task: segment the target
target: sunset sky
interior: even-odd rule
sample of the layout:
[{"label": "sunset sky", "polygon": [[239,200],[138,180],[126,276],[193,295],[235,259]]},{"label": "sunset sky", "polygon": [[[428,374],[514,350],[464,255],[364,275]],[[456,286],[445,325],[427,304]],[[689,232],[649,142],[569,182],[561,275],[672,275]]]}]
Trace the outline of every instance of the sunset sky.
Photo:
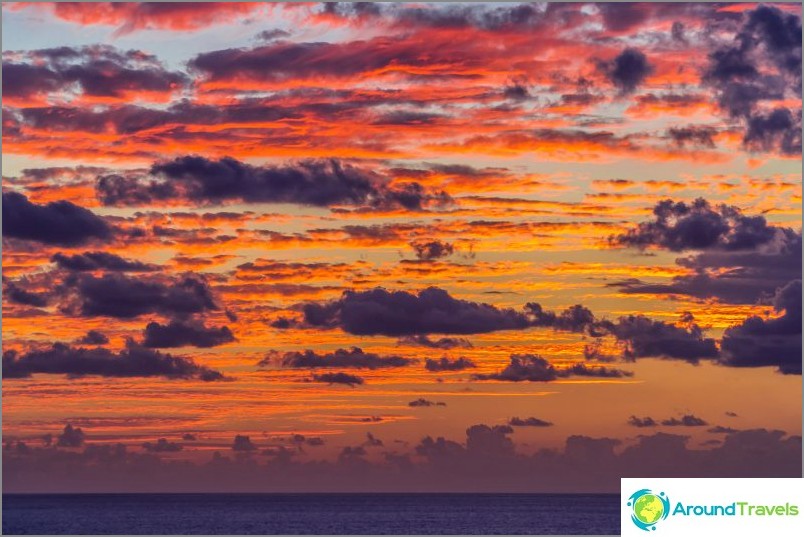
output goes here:
[{"label": "sunset sky", "polygon": [[799,4],[117,3],[9,3],[3,3],[3,461],[5,490],[430,490],[610,490],[626,461],[659,464],[668,475],[801,475],[801,8]]}]

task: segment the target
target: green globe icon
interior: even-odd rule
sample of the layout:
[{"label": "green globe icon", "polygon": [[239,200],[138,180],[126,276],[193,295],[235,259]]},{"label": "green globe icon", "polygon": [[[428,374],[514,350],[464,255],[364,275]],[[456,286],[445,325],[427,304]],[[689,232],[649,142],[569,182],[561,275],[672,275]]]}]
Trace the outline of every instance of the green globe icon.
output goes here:
[{"label": "green globe icon", "polygon": [[655,494],[645,494],[636,499],[633,506],[634,516],[641,522],[647,525],[656,523],[662,516],[664,512],[664,507],[662,502]]}]

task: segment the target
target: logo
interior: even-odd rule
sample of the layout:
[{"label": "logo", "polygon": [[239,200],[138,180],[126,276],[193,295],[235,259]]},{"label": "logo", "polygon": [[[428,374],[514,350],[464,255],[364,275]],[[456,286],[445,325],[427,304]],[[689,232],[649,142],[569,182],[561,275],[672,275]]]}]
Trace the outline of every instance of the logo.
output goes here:
[{"label": "logo", "polygon": [[631,520],[637,527],[645,531],[655,530],[658,522],[667,518],[670,510],[670,502],[664,491],[656,494],[649,489],[641,489],[630,496],[626,506],[631,507]]}]

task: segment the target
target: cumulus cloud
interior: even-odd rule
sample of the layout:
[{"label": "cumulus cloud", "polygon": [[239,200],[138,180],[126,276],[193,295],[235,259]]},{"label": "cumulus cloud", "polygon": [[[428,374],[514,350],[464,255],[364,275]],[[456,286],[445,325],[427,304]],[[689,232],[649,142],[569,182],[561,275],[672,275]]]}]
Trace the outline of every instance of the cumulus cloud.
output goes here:
[{"label": "cumulus cloud", "polygon": [[421,240],[412,242],[411,241],[410,245],[414,251],[417,258],[422,261],[430,261],[446,257],[448,257],[454,253],[454,246],[448,242],[437,240]]},{"label": "cumulus cloud", "polygon": [[234,438],[233,443],[231,447],[232,450],[238,452],[250,452],[255,451],[257,447],[251,440],[249,436],[243,435],[236,435]]},{"label": "cumulus cloud", "polygon": [[60,268],[75,271],[93,271],[102,270],[126,272],[144,272],[155,271],[159,269],[157,265],[148,264],[138,261],[126,259],[115,254],[99,251],[92,251],[79,254],[67,255],[60,253],[55,253],[51,259]]},{"label": "cumulus cloud", "polygon": [[62,447],[79,447],[84,444],[85,436],[83,430],[79,427],[74,427],[68,423],[64,428],[63,432],[57,436],[57,446]]},{"label": "cumulus cloud", "polygon": [[672,418],[666,419],[661,421],[661,425],[666,426],[678,426],[691,427],[704,426],[709,424],[706,421],[698,417],[691,414],[686,414],[679,418]]},{"label": "cumulus cloud", "polygon": [[433,372],[454,371],[459,371],[471,368],[475,368],[476,364],[468,358],[462,357],[452,360],[445,357],[438,359],[431,359],[429,358],[425,360],[425,368],[429,371]]},{"label": "cumulus cloud", "polygon": [[652,73],[653,69],[644,53],[634,48],[626,48],[618,55],[610,61],[601,61],[597,64],[601,70],[606,76],[619,90],[621,94],[629,94],[634,92],[642,83],[648,75]]},{"label": "cumulus cloud", "polygon": [[704,337],[701,328],[692,321],[685,327],[654,320],[641,315],[622,316],[616,323],[605,321],[600,323],[624,345],[623,355],[627,359],[633,359],[645,357],[661,357],[681,359],[694,363],[703,358],[715,358],[719,353],[714,339]]},{"label": "cumulus cloud", "polygon": [[782,315],[767,320],[757,316],[750,317],[740,324],[727,329],[724,333],[721,343],[722,352],[721,363],[728,366],[743,367],[775,366],[784,374],[802,374],[802,288],[800,279],[791,282],[777,290],[772,302],[775,310]]},{"label": "cumulus cloud", "polygon": [[736,207],[723,204],[713,207],[704,198],[699,198],[689,204],[668,199],[660,201],[653,209],[655,220],[641,223],[637,227],[624,234],[612,237],[610,241],[615,244],[643,248],[652,246],[674,251],[715,249],[730,250],[754,249],[775,239],[779,230],[769,225],[763,216],[747,217]]},{"label": "cumulus cloud", "polygon": [[629,417],[628,422],[629,425],[640,428],[653,427],[657,426],[659,424],[651,417],[638,417],[633,415]]},{"label": "cumulus cloud", "polygon": [[329,384],[343,384],[352,387],[366,383],[362,377],[341,372],[336,373],[332,373],[316,374],[312,375],[310,382],[313,382]]},{"label": "cumulus cloud", "polygon": [[546,427],[553,426],[553,423],[539,418],[533,417],[524,418],[514,417],[509,420],[508,425],[515,427]]},{"label": "cumulus cloud", "polygon": [[767,103],[777,102],[781,105],[786,98],[801,99],[801,79],[802,40],[800,15],[783,11],[774,6],[761,5],[746,14],[732,42],[718,48],[709,55],[709,63],[702,80],[716,90],[720,107],[744,127],[744,145],[751,150],[776,152],[794,155],[801,154],[801,110],[778,106],[769,111]]},{"label": "cumulus cloud", "polygon": [[531,354],[511,354],[510,363],[500,372],[489,374],[476,374],[472,376],[476,380],[491,380],[515,382],[529,381],[534,382],[548,382],[571,376],[587,376],[607,378],[618,378],[634,376],[632,372],[599,366],[591,367],[583,363],[577,363],[570,366],[556,367],[548,361],[540,356]]},{"label": "cumulus cloud", "polygon": [[198,321],[191,321],[171,320],[166,326],[156,322],[149,322],[144,331],[143,346],[154,348],[170,348],[188,346],[206,348],[219,346],[236,340],[228,326],[216,327],[208,327]]},{"label": "cumulus cloud", "polygon": [[525,314],[511,309],[500,309],[492,305],[457,299],[442,289],[430,287],[416,294],[404,291],[391,292],[381,288],[365,291],[346,291],[339,300],[323,303],[308,303],[303,306],[304,321],[307,325],[315,327],[339,327],[346,332],[357,335],[375,335],[400,336],[437,333],[448,334],[472,334],[527,327],[529,322]]},{"label": "cumulus cloud", "polygon": [[55,343],[50,348],[41,350],[32,350],[22,353],[12,350],[4,351],[2,359],[3,377],[8,378],[26,378],[34,374],[62,374],[72,378],[93,375],[111,377],[164,377],[174,379],[198,379],[204,381],[214,381],[224,379],[223,375],[219,372],[197,364],[190,358],[165,354],[142,347],[129,339],[124,349],[118,352],[100,347],[92,348],[74,347],[61,343]]},{"label": "cumulus cloud", "polygon": [[189,80],[183,73],[168,71],[155,57],[138,50],[124,51],[108,45],[91,45],[75,48],[64,46],[56,48],[33,50],[15,54],[14,59],[3,61],[3,95],[14,101],[31,101],[42,100],[52,93],[68,90],[72,86],[77,85],[84,96],[105,98],[126,99],[134,95],[141,97],[150,94],[167,95],[181,89]]},{"label": "cumulus cloud", "polygon": [[104,345],[109,343],[109,339],[106,335],[101,332],[97,330],[89,330],[85,335],[75,341],[79,344],[92,345]]},{"label": "cumulus cloud", "polygon": [[19,286],[18,283],[11,281],[5,281],[5,285],[3,297],[14,303],[41,308],[47,306],[49,302],[49,294],[30,291]]},{"label": "cumulus cloud", "polygon": [[108,175],[99,177],[96,186],[98,198],[106,205],[139,205],[162,200],[179,199],[204,203],[222,203],[228,201],[240,201],[254,203],[288,203],[324,207],[339,205],[364,206],[380,209],[387,208],[402,208],[416,211],[431,206],[442,206],[452,202],[445,192],[432,192],[417,183],[405,183],[391,186],[388,179],[374,171],[336,160],[306,160],[278,166],[253,166],[228,157],[215,161],[199,156],[186,156],[152,165],[149,176]]},{"label": "cumulus cloud", "polygon": [[423,407],[442,406],[446,406],[446,403],[442,402],[437,402],[429,400],[422,398],[417,399],[409,402],[407,406],[414,407]]},{"label": "cumulus cloud", "polygon": [[471,342],[465,338],[449,337],[444,337],[434,340],[426,335],[403,336],[398,340],[398,344],[403,345],[414,345],[431,348],[446,350],[460,347],[465,348],[472,348]]},{"label": "cumulus cloud", "polygon": [[2,213],[3,237],[40,242],[45,244],[69,247],[81,245],[93,241],[107,241],[113,236],[112,229],[105,220],[89,210],[67,201],[56,201],[41,205],[30,202],[26,196],[13,192],[2,192]]},{"label": "cumulus cloud", "polygon": [[141,445],[146,451],[158,453],[175,452],[181,451],[184,448],[181,444],[169,441],[165,438],[159,438],[155,443],[149,442],[145,442]]},{"label": "cumulus cloud", "polygon": [[213,310],[218,310],[208,283],[202,277],[195,275],[187,275],[168,279],[164,278],[137,278],[115,273],[98,276],[80,273],[65,281],[65,287],[68,298],[65,308],[76,310],[77,314],[84,316],[105,316],[119,318],[132,318],[151,313],[156,313],[168,316],[181,316]]},{"label": "cumulus cloud", "polygon": [[355,368],[370,369],[403,367],[413,362],[413,360],[399,356],[384,356],[364,351],[358,347],[353,347],[349,349],[338,349],[334,352],[323,354],[312,350],[281,352],[273,351],[264,359],[257,364],[263,366],[277,364],[282,367],[302,369],[307,368]]}]

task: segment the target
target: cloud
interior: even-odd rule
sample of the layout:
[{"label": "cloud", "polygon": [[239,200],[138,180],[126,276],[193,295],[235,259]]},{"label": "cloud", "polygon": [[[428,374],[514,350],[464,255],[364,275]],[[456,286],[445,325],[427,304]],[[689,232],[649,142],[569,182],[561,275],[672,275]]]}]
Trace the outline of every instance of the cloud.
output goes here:
[{"label": "cloud", "polygon": [[341,372],[336,373],[314,374],[310,381],[314,382],[330,384],[342,384],[354,387],[357,385],[361,385],[365,383],[364,379],[361,377]]},{"label": "cloud", "polygon": [[264,359],[259,362],[259,366],[266,366],[278,363],[281,367],[301,369],[310,368],[355,368],[370,369],[403,367],[410,364],[414,360],[398,356],[383,356],[373,353],[367,353],[357,346],[349,349],[338,349],[334,352],[323,354],[311,350],[282,352],[273,351]]},{"label": "cloud", "polygon": [[617,369],[602,367],[590,367],[583,363],[579,363],[560,368],[554,366],[541,356],[530,354],[511,354],[509,363],[501,372],[489,374],[475,374],[472,378],[476,380],[491,380],[515,382],[529,381],[534,382],[548,382],[572,376],[587,376],[607,378],[619,378],[632,376],[633,373]]},{"label": "cloud", "polygon": [[212,292],[206,281],[197,275],[187,275],[167,280],[152,278],[135,278],[113,273],[97,277],[90,274],[80,274],[68,280],[65,285],[68,293],[76,302],[68,307],[76,309],[78,314],[84,316],[105,316],[119,318],[132,318],[151,313],[157,313],[168,316],[179,316],[219,309],[212,296]]},{"label": "cloud", "polygon": [[109,343],[109,339],[106,335],[101,332],[97,330],[89,330],[85,335],[75,341],[79,344],[92,345],[104,345]]},{"label": "cloud", "polygon": [[640,428],[653,427],[657,426],[658,424],[653,418],[649,417],[643,417],[641,418],[633,415],[629,417],[628,422],[629,425]]},{"label": "cloud", "polygon": [[375,437],[370,431],[366,433],[367,440],[363,444],[363,446],[374,447],[381,447],[384,445],[383,441]]},{"label": "cloud", "polygon": [[169,441],[165,438],[159,438],[156,443],[146,442],[142,444],[143,449],[149,452],[161,453],[170,452],[176,452],[180,451],[184,448],[181,444]]},{"label": "cloud", "polygon": [[147,272],[159,270],[158,266],[137,261],[125,259],[115,254],[101,251],[95,251],[72,255],[65,255],[61,253],[55,253],[51,259],[60,268],[75,271],[93,271],[102,270],[126,272]]},{"label": "cloud", "polygon": [[539,418],[532,417],[524,418],[514,417],[509,420],[508,425],[515,427],[546,427],[553,426],[553,423]]},{"label": "cloud", "polygon": [[626,48],[618,55],[610,61],[601,61],[597,64],[601,70],[606,76],[619,90],[622,95],[633,93],[637,88],[653,70],[644,53],[634,48]]},{"label": "cloud", "polygon": [[6,281],[3,296],[12,302],[23,305],[37,307],[46,307],[49,302],[49,293],[38,293],[26,290],[19,286],[16,282],[10,281]]},{"label": "cloud", "polygon": [[782,102],[787,98],[800,99],[802,84],[801,67],[802,53],[801,22],[800,15],[785,12],[774,6],[761,5],[755,9],[748,11],[732,42],[718,48],[709,55],[709,64],[703,76],[703,82],[714,88],[717,93],[719,105],[732,118],[741,122],[745,130],[743,141],[746,147],[755,151],[767,151],[793,155],[801,154],[801,109],[793,110],[779,105],[769,112],[767,102]]},{"label": "cloud", "polygon": [[398,341],[398,345],[416,345],[429,348],[447,350],[460,347],[463,348],[472,348],[471,342],[465,338],[449,337],[443,337],[436,340],[432,340],[426,335],[414,335],[401,337]]},{"label": "cloud", "polygon": [[149,176],[108,175],[99,177],[96,186],[98,197],[104,205],[129,206],[174,199],[205,203],[220,203],[228,201],[240,201],[254,203],[288,203],[311,206],[328,207],[337,205],[364,206],[377,209],[398,208],[417,210],[432,206],[442,206],[452,202],[445,192],[433,192],[417,183],[404,183],[391,186],[388,179],[374,171],[336,160],[305,160],[277,166],[253,166],[228,157],[215,161],[199,156],[183,156],[167,162],[158,162],[151,167]]},{"label": "cloud", "polygon": [[422,407],[443,406],[448,406],[443,402],[437,402],[429,400],[422,398],[417,399],[409,402],[407,406],[414,407]]},{"label": "cloud", "polygon": [[105,26],[117,26],[114,35],[119,36],[142,30],[164,30],[184,32],[198,30],[212,25],[230,23],[247,16],[253,11],[261,8],[260,4],[251,2],[208,2],[195,7],[179,2],[144,2],[140,3],[98,2],[88,5],[77,2],[64,3],[56,2],[21,4],[17,9],[30,6],[34,9],[45,10],[50,12],[59,19],[84,26],[100,25]]},{"label": "cloud", "polygon": [[153,348],[170,348],[188,346],[207,348],[222,345],[236,340],[228,326],[216,327],[207,327],[201,322],[195,322],[176,320],[171,320],[169,324],[163,325],[157,322],[149,322],[144,331],[143,346]]},{"label": "cloud", "polygon": [[713,127],[703,126],[688,126],[686,127],[672,127],[667,130],[667,136],[679,147],[685,147],[689,145],[706,148],[715,148],[714,138],[717,132]]},{"label": "cloud", "polygon": [[561,330],[575,332],[582,332],[592,326],[595,322],[594,314],[586,307],[579,305],[575,305],[566,309],[559,314],[552,312],[544,311],[541,305],[537,303],[527,303],[525,309],[529,315],[533,326],[551,327],[557,330]]},{"label": "cloud", "polygon": [[454,252],[454,246],[451,244],[443,241],[435,240],[412,241],[410,245],[415,252],[417,258],[422,261],[430,261],[451,256]]},{"label": "cloud", "polygon": [[713,207],[704,198],[698,198],[693,203],[675,202],[669,199],[660,201],[653,209],[655,217],[654,221],[640,223],[636,228],[609,239],[613,244],[643,248],[652,246],[674,251],[715,249],[732,250],[754,249],[775,239],[779,230],[769,225],[763,216],[747,217],[736,207],[723,204]]},{"label": "cloud", "polygon": [[428,358],[425,362],[425,368],[429,371],[433,372],[454,371],[459,371],[471,368],[475,368],[476,364],[472,361],[464,357],[460,357],[456,359],[451,360],[446,357],[443,357],[437,360]]},{"label": "cloud", "polygon": [[442,289],[430,287],[416,294],[404,291],[390,292],[382,288],[365,291],[346,291],[339,300],[326,303],[308,303],[303,306],[304,321],[308,326],[329,328],[338,327],[350,334],[400,336],[437,333],[448,334],[473,334],[512,329],[521,329],[527,327],[529,322],[525,314],[511,309],[501,309],[489,304],[472,302],[455,298]]},{"label": "cloud", "polygon": [[621,342],[625,344],[624,355],[627,359],[634,359],[644,357],[661,357],[682,359],[694,363],[703,358],[715,358],[719,353],[714,339],[704,337],[701,329],[696,324],[692,323],[685,327],[681,327],[660,321],[656,321],[641,315],[630,315],[619,318],[616,323],[605,321],[601,323]]},{"label": "cloud", "polygon": [[790,282],[777,290],[772,302],[776,312],[783,314],[778,317],[766,319],[756,316],[750,317],[740,324],[727,329],[724,333],[721,343],[722,354],[720,362],[725,365],[735,367],[748,367],[775,366],[784,374],[802,374],[802,292],[801,279]]},{"label": "cloud", "polygon": [[3,237],[40,242],[45,244],[70,247],[84,244],[93,240],[106,241],[112,238],[112,230],[105,220],[86,209],[67,201],[56,201],[41,205],[30,202],[25,195],[13,192],[2,192],[2,215]]},{"label": "cloud", "polygon": [[700,418],[690,414],[686,414],[679,418],[672,418],[666,419],[661,421],[661,425],[666,426],[682,426],[687,427],[704,426],[709,424],[706,421]]},{"label": "cloud", "polygon": [[231,449],[238,452],[250,452],[256,450],[257,446],[251,441],[249,436],[243,435],[236,435],[232,444]]},{"label": "cloud", "polygon": [[13,349],[4,351],[2,360],[3,377],[8,378],[26,378],[34,374],[62,374],[72,378],[93,375],[108,377],[163,377],[173,379],[198,379],[204,381],[224,380],[222,373],[197,364],[191,358],[164,354],[143,347],[128,339],[125,348],[117,353],[102,347],[91,348],[75,347],[61,343],[55,343],[48,349],[29,351],[21,354]]},{"label": "cloud", "polygon": [[57,444],[60,447],[79,447],[84,444],[85,436],[83,431],[80,427],[74,428],[69,422],[65,427],[62,433],[58,435]]},{"label": "cloud", "polygon": [[31,50],[15,54],[12,60],[3,60],[3,94],[13,103],[44,103],[49,94],[70,92],[77,86],[82,96],[91,98],[125,100],[153,96],[158,100],[182,89],[188,82],[187,76],[182,73],[169,71],[153,56],[138,50],[124,51],[108,45],[92,45],[74,48],[65,46],[48,49]]}]

